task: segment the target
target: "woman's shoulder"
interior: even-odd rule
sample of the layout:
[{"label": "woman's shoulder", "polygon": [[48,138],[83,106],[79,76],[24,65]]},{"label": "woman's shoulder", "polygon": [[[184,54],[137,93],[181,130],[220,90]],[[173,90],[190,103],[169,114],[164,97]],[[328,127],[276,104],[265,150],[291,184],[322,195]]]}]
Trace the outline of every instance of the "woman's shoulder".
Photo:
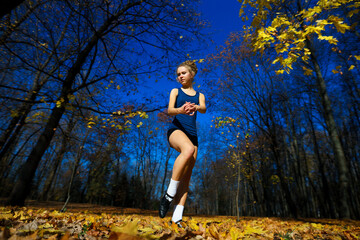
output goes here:
[{"label": "woman's shoulder", "polygon": [[177,88],[173,88],[170,93],[171,94],[176,94],[177,95],[179,91],[179,89]]}]

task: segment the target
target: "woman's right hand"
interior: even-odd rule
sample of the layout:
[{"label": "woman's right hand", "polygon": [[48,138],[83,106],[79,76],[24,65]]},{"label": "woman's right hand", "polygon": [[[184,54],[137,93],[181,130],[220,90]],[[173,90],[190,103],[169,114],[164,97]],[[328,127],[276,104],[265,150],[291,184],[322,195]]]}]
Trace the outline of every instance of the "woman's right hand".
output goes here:
[{"label": "woman's right hand", "polygon": [[195,103],[186,102],[181,108],[183,114],[186,114],[192,116],[195,112],[196,110]]}]

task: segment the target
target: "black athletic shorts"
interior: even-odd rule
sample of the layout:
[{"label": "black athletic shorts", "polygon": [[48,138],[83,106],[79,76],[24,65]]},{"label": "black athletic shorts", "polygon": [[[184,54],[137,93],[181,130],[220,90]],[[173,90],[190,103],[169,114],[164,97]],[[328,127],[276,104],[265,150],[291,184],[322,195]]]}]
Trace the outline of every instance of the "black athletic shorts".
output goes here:
[{"label": "black athletic shorts", "polygon": [[198,137],[196,136],[191,135],[179,128],[173,127],[175,128],[170,128],[167,132],[167,138],[169,142],[169,138],[172,133],[176,130],[179,130],[185,133],[190,140],[193,144],[193,145],[198,147]]}]

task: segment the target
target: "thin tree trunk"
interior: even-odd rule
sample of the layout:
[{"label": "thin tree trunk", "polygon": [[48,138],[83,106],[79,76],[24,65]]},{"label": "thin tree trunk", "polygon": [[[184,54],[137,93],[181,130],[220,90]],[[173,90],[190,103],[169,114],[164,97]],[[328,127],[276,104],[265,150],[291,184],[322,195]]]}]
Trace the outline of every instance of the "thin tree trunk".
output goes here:
[{"label": "thin tree trunk", "polygon": [[[327,205],[328,212],[324,214],[329,214],[327,217],[335,218],[336,216],[335,210],[333,205],[333,201],[334,202],[330,193],[330,188],[327,180],[326,177],[323,160],[322,159],[320,155],[318,142],[315,133],[313,122],[310,116],[308,116],[309,124],[310,122],[311,133],[313,141],[314,147],[315,156],[317,160],[321,178],[321,182],[324,190],[315,194],[319,196],[320,204],[325,205]],[[323,199],[327,199],[326,203]],[[324,206],[320,207],[324,209]]]},{"label": "thin tree trunk", "polygon": [[238,163],[237,176],[238,174],[237,178],[237,182],[236,199],[236,208],[237,222],[239,222],[240,221],[239,202],[240,189],[241,177],[240,175],[241,169],[240,159],[235,159],[239,161]]},{"label": "thin tree trunk", "polygon": [[323,77],[317,60],[315,54],[315,50],[310,40],[306,39],[306,45],[310,52],[310,56],[315,70],[316,76],[317,85],[320,96],[321,102],[323,109],[323,114],[327,128],[327,130],[330,136],[331,145],[334,152],[339,171],[339,190],[341,198],[340,201],[340,216],[343,218],[350,218],[349,195],[349,171],[343,148],[340,139],[337,129],[332,109],[331,104],[327,91],[325,81]]},{"label": "thin tree trunk", "polygon": [[70,120],[70,121],[64,134],[62,144],[61,142],[61,147],[58,153],[57,153],[49,175],[46,181],[45,182],[41,197],[44,200],[48,200],[49,198],[48,194],[53,182],[56,175],[56,173],[58,169],[61,164],[62,160],[67,148],[69,141],[69,137],[75,125],[74,118],[73,116]]},{"label": "thin tree trunk", "polygon": [[80,163],[80,162],[82,155],[82,149],[83,149],[89,134],[89,131],[87,131],[85,138],[84,138],[82,143],[79,147],[78,151],[77,152],[76,159],[75,159],[72,171],[71,177],[68,188],[67,197],[67,198],[61,210],[59,211],[64,212],[66,211],[66,207],[71,197],[71,191],[75,174]]},{"label": "thin tree trunk", "polygon": [[[269,111],[269,118],[271,122],[271,124],[267,124],[270,126],[271,131],[270,133],[271,149],[273,153],[274,159],[277,166],[276,168],[276,172],[280,180],[280,185],[282,190],[285,195],[285,199],[289,208],[291,215],[296,218],[298,217],[298,209],[293,199],[287,183],[286,183],[284,174],[282,169],[282,165],[280,162],[281,157],[279,156],[281,155],[279,151],[280,149],[276,134],[276,126],[273,114],[271,108]],[[284,212],[285,214],[286,210],[286,208]]]}]

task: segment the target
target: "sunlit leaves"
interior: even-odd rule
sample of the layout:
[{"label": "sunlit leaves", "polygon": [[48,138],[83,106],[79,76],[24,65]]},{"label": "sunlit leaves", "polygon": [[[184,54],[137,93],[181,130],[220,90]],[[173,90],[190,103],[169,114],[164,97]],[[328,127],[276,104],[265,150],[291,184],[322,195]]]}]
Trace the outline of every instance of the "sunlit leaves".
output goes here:
[{"label": "sunlit leaves", "polygon": [[[95,125],[99,125],[101,127],[106,128],[111,127],[109,128],[114,128],[118,130],[123,130],[127,131],[130,130],[133,123],[133,120],[137,118],[146,119],[149,117],[147,113],[143,111],[134,111],[136,112],[128,111],[116,111],[118,112],[113,112],[113,114],[107,118],[101,118],[97,116],[92,116],[94,117],[87,118],[87,127],[92,129]],[[144,124],[141,121],[135,125],[138,129],[140,127]],[[121,134],[123,133],[125,132],[121,132]]]},{"label": "sunlit leaves", "polygon": [[338,40],[332,36],[319,36],[320,37],[317,39],[322,40],[328,41],[331,45],[332,44],[336,45],[338,42]]},{"label": "sunlit leaves", "polygon": [[312,75],[313,74],[313,70],[307,68],[307,67],[304,66],[302,67],[304,71],[304,75]]},{"label": "sunlit leaves", "polygon": [[216,128],[220,128],[225,126],[227,125],[231,125],[231,124],[236,122],[236,119],[229,117],[216,117],[215,120],[213,120],[214,123]]},{"label": "sunlit leaves", "polygon": [[61,107],[65,100],[63,99],[65,98],[62,98],[56,101],[56,107],[59,108]]},{"label": "sunlit leaves", "polygon": [[342,69],[341,71],[341,66],[336,66],[336,69],[334,69],[331,71],[335,74],[339,74],[337,73],[343,74]]},{"label": "sunlit leaves", "polygon": [[360,233],[357,221],[324,220],[318,219],[314,222],[304,219],[300,221],[292,220],[283,220],[275,218],[241,218],[238,223],[234,217],[206,216],[198,217],[183,217],[185,228],[181,229],[174,224],[169,223],[169,218],[160,219],[151,215],[117,214],[117,209],[111,208],[111,212],[104,207],[98,208],[93,207],[89,210],[103,213],[92,213],[88,211],[75,211],[62,213],[52,210],[23,208],[19,209],[13,209],[2,207],[0,211],[0,235],[12,239],[135,239],[227,239],[310,239],[357,239]]},{"label": "sunlit leaves", "polygon": [[336,16],[329,16],[328,19],[328,21],[334,25],[336,27],[337,31],[341,33],[345,33],[346,30],[350,30],[350,26],[349,26],[345,23],[342,21],[344,20]]},{"label": "sunlit leaves", "polygon": [[[335,9],[342,7],[354,8],[357,3],[354,1],[324,1],[320,0],[314,7],[302,10],[295,15],[291,16],[279,13],[272,19],[271,23],[266,26],[261,22],[266,19],[266,12],[271,10],[270,4],[279,4],[274,0],[267,1],[262,0],[244,1],[240,11],[240,15],[244,14],[244,7],[251,7],[256,9],[258,14],[253,19],[252,25],[247,31],[253,31],[253,35],[248,35],[252,40],[252,45],[255,51],[262,52],[269,47],[274,47],[277,53],[277,56],[273,64],[277,63],[280,64],[280,69],[275,72],[280,75],[285,72],[289,73],[293,65],[299,58],[307,64],[309,57],[305,45],[306,40],[316,36],[320,41],[324,41],[332,45],[336,45],[339,41],[333,36],[325,35],[328,28],[332,27],[342,34],[351,29],[350,26],[341,18],[331,14],[319,19],[320,14],[324,11]],[[308,69],[304,69],[304,75],[310,75],[313,73]],[[354,9],[348,17],[354,16],[358,9]],[[348,3],[354,3],[352,5]]]}]

